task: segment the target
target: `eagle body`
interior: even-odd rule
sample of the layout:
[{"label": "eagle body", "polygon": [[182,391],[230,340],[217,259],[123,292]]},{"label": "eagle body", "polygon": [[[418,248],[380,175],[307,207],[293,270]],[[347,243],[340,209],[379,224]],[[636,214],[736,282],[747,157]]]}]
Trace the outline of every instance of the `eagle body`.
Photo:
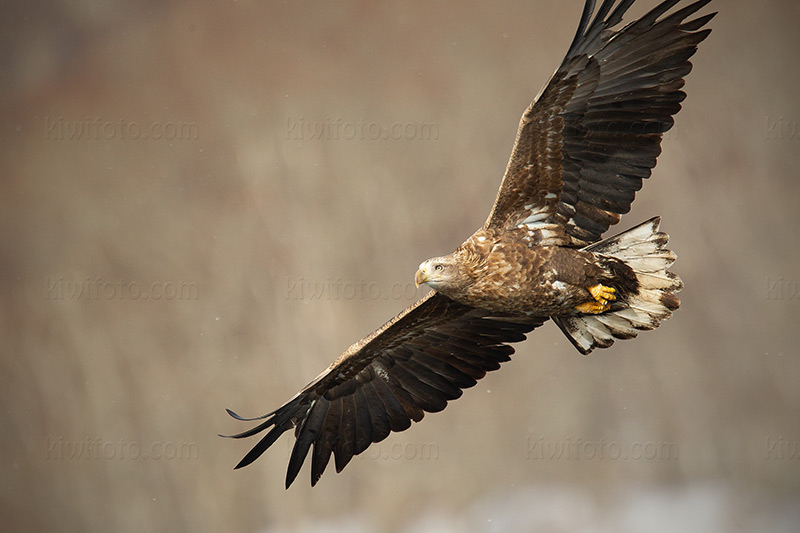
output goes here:
[{"label": "eagle body", "polygon": [[[417,277],[417,283],[427,283],[439,292],[462,304],[491,311],[513,315],[544,316],[568,316],[577,314],[576,306],[594,299],[588,288],[600,284],[615,287],[621,300],[639,288],[634,271],[621,260],[579,249],[537,244],[531,237],[532,231],[526,227],[501,232],[479,230],[449,256],[432,259],[420,266],[422,275]],[[437,265],[458,265],[446,282],[435,282]]]},{"label": "eagle body", "polygon": [[310,455],[311,485],[316,484],[333,458],[337,473],[366,448],[421,420],[425,414],[440,411],[514,354],[513,343],[522,342],[531,331],[551,319],[582,355],[656,328],[679,307],[680,278],[669,270],[677,256],[667,248],[669,237],[659,230],[659,216],[605,239],[602,235],[626,213],[655,166],[663,134],[670,129],[685,97],[684,78],[693,69],[690,60],[711,30],[703,27],[717,14],[696,15],[712,0],[664,0],[635,21],[622,23],[634,0],[586,0],[577,31],[561,65],[522,115],[511,154],[495,202],[484,225],[451,254],[426,260],[419,266],[415,281],[434,290],[343,352],[328,368],[279,408],[260,417],[246,419],[228,410],[236,420],[258,421],[254,427],[231,437],[244,438],[266,432],[235,468],[247,466],[263,454],[285,431],[294,430],[295,439],[286,475],[287,489]]}]

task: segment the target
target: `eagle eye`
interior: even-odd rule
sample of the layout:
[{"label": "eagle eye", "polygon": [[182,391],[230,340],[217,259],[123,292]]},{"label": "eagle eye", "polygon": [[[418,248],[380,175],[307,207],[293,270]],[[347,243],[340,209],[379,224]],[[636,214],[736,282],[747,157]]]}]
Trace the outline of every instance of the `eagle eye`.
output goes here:
[{"label": "eagle eye", "polygon": [[444,267],[443,266],[442,264],[437,264],[434,266],[434,270],[438,271],[442,271]]}]

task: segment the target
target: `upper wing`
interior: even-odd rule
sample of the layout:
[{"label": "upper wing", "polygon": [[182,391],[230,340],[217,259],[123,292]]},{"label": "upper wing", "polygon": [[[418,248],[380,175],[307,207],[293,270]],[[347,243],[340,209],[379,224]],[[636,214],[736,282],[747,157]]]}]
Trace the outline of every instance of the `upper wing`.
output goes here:
[{"label": "upper wing", "polygon": [[463,389],[471,387],[490,370],[496,370],[515,350],[506,343],[523,341],[527,333],[544,322],[548,318],[506,318],[460,304],[432,290],[428,295],[404,311],[372,334],[350,347],[324,372],[279,409],[256,419],[245,419],[229,411],[233,417],[243,420],[266,420],[251,430],[231,436],[235,438],[249,437],[265,430],[270,430],[242,460],[236,468],[244,467],[254,461],[286,431],[294,427],[296,439],[288,466],[286,488],[294,481],[312,445],[311,483],[313,487],[323,473],[333,451],[337,473],[341,471],[353,456],[363,452],[371,443],[383,440],[392,431],[402,431],[423,418],[425,412],[437,412],[444,409],[448,401],[460,397]]},{"label": "upper wing", "polygon": [[699,31],[716,13],[683,22],[711,1],[697,1],[667,16],[661,17],[682,0],[666,0],[639,20],[615,30],[634,0],[605,0],[592,21],[596,2],[587,0],[578,30],[563,62],[540,94],[522,116],[514,147],[496,201],[484,228],[509,228],[524,224],[543,231],[555,244],[582,246],[595,241],[627,212],[644,178],[648,178],[659,154],[662,134],[670,129],[686,95],[681,89],[692,66],[689,59],[711,30]]}]

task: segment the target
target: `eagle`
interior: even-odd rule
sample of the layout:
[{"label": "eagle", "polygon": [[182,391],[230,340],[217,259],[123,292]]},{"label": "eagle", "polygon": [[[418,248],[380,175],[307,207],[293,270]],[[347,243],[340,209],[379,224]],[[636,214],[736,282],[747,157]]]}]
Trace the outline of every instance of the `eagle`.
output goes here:
[{"label": "eagle", "polygon": [[511,344],[523,341],[531,331],[551,318],[582,355],[655,328],[678,308],[682,280],[669,269],[677,257],[667,246],[669,236],[659,230],[659,216],[604,240],[601,236],[629,210],[636,193],[657,163],[663,134],[670,129],[686,95],[681,89],[692,67],[690,59],[711,30],[703,27],[717,14],[695,15],[711,0],[700,0],[673,10],[682,0],[665,0],[639,19],[622,26],[623,17],[635,0],[604,0],[598,10],[594,0],[586,0],[577,31],[564,60],[522,116],[515,143],[492,210],[483,226],[450,254],[422,261],[415,276],[416,285],[427,284],[431,292],[343,352],[330,366],[281,407],[258,418],[245,418],[227,410],[234,419],[258,423],[254,428],[228,437],[244,438],[267,432],[235,467],[244,468],[263,454],[285,432],[294,428],[295,439],[284,484],[288,490],[311,453],[311,486],[317,483],[333,456],[337,473],[354,457],[393,432],[402,432],[429,413],[438,412],[515,353]]}]

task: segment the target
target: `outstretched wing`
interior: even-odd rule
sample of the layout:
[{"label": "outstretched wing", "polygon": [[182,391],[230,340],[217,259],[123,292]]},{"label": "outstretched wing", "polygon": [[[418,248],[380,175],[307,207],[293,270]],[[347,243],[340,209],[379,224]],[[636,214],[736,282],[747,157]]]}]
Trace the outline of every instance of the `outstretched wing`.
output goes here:
[{"label": "outstretched wing", "polygon": [[402,431],[423,418],[425,412],[438,412],[445,408],[448,401],[460,397],[463,389],[471,387],[489,371],[498,369],[501,362],[508,361],[514,349],[507,344],[525,340],[525,335],[548,318],[508,318],[460,304],[432,290],[429,294],[370,335],[352,346],[325,371],[282,407],[257,419],[245,419],[230,411],[231,415],[240,420],[264,420],[257,427],[231,437],[244,438],[269,430],[235,468],[247,466],[261,455],[286,431],[294,427],[296,440],[290,459],[286,479],[287,489],[295,479],[312,446],[311,481],[312,486],[320,479],[333,453],[337,472],[341,471],[353,456],[363,452],[371,443],[383,440],[392,431]]},{"label": "outstretched wing", "polygon": [[522,117],[511,157],[493,208],[484,228],[509,228],[525,224],[540,231],[553,244],[582,246],[595,241],[630,208],[635,195],[655,165],[663,134],[670,129],[686,95],[681,89],[692,66],[689,59],[711,30],[700,30],[716,13],[684,21],[711,1],[701,0],[665,16],[680,0],[666,0],[639,20],[618,29],[624,15],[634,0],[605,0],[595,15],[595,1],[587,0],[579,28],[562,64]]}]

